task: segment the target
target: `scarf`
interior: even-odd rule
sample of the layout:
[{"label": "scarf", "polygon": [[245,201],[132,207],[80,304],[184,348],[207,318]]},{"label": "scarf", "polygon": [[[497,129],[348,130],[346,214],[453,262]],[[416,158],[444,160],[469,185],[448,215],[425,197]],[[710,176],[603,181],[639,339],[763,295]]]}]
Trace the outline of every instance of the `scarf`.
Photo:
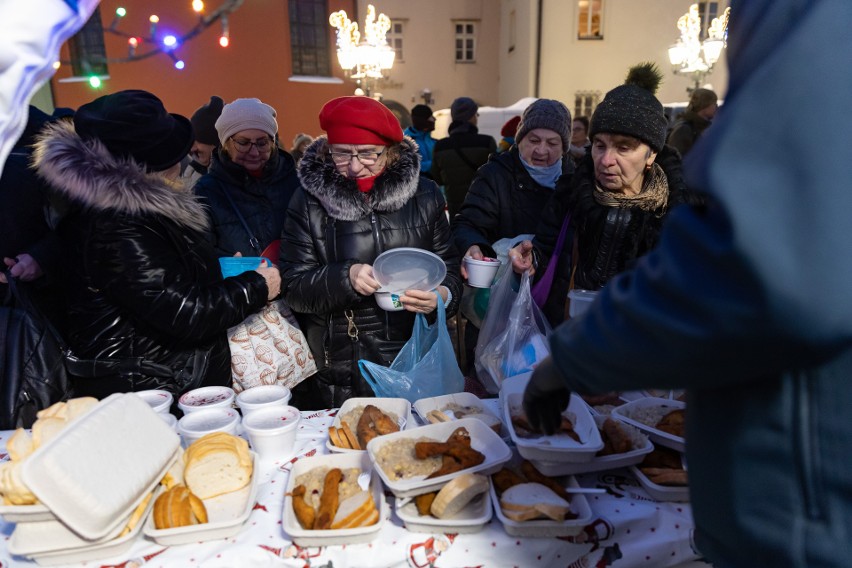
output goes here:
[{"label": "scarf", "polygon": [[561,158],[549,166],[535,166],[527,163],[519,154],[519,158],[526,169],[535,182],[542,186],[550,188],[555,188],[556,182],[562,173],[563,159]]},{"label": "scarf", "polygon": [[595,201],[602,206],[622,208],[637,208],[641,210],[657,212],[658,216],[662,216],[665,212],[669,195],[667,178],[661,166],[653,162],[649,172],[645,172],[641,192],[636,195],[627,195],[607,190],[596,184],[594,195]]},{"label": "scarf", "polygon": [[367,193],[371,191],[374,185],[376,179],[381,173],[368,177],[355,178],[356,183],[359,191],[363,193]]}]

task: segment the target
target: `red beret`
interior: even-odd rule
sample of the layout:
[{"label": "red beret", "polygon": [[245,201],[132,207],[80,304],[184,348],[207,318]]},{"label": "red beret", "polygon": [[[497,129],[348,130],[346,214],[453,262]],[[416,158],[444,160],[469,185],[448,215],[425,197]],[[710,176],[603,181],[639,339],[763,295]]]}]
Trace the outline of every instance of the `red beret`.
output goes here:
[{"label": "red beret", "polygon": [[385,145],[401,142],[403,138],[403,132],[397,118],[389,109],[379,102],[371,98],[363,96],[346,96],[333,99],[324,105],[319,115],[320,127],[327,132],[329,144],[368,144]]},{"label": "red beret", "polygon": [[501,136],[506,137],[515,137],[518,125],[519,125],[521,118],[520,116],[515,116],[507,121],[503,126],[501,130]]}]

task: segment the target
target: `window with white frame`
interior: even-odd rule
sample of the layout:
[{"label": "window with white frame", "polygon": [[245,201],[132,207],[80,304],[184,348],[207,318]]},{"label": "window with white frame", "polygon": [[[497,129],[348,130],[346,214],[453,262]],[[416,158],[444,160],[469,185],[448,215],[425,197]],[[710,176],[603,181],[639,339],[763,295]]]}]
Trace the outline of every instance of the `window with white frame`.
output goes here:
[{"label": "window with white frame", "polygon": [[578,39],[603,39],[602,26],[602,16],[603,0],[578,0]]},{"label": "window with white frame", "polygon": [[707,31],[713,19],[717,18],[719,14],[719,1],[705,1],[703,2],[698,2],[699,15],[701,19],[701,39],[707,39]]},{"label": "window with white frame", "polygon": [[583,116],[590,117],[601,99],[601,95],[600,91],[578,91],[575,96],[573,115],[575,117]]},{"label": "window with white frame", "polygon": [[471,21],[454,21],[455,33],[455,62],[460,63],[467,63],[475,61],[475,50],[476,42],[475,37],[476,27],[476,23]]},{"label": "window with white frame", "polygon": [[386,39],[389,46],[395,53],[395,61],[398,62],[404,61],[403,54],[403,41],[404,21],[394,20],[391,23],[391,27],[386,35]]},{"label": "window with white frame", "polygon": [[100,8],[96,8],[87,22],[68,42],[73,77],[101,76],[108,76],[108,71],[103,28],[100,12]]}]

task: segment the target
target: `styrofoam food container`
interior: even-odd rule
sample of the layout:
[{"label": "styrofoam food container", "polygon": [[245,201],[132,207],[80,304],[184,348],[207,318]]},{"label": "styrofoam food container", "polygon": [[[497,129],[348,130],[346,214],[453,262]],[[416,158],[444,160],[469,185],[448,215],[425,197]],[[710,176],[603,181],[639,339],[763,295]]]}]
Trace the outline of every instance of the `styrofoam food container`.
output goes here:
[{"label": "styrofoam food container", "polygon": [[[476,414],[483,414],[493,416],[501,421],[502,437],[508,441],[509,437],[503,417],[473,393],[465,392],[461,392],[420,399],[414,402],[413,407],[415,411],[425,424],[429,422],[428,413],[432,411],[442,411],[453,420]],[[446,414],[445,409],[450,405],[456,405],[470,410],[459,413]]]},{"label": "styrofoam food container", "polygon": [[155,412],[168,414],[173,401],[173,396],[171,392],[164,390],[154,389],[150,390],[138,391],[134,393],[148,403]]},{"label": "styrofoam food container", "polygon": [[177,425],[179,420],[173,415],[169,413],[157,413],[161,418],[170,428],[177,433],[178,429]]},{"label": "styrofoam food container", "polygon": [[[592,521],[592,511],[585,495],[577,493],[571,495],[570,505],[573,512],[577,514],[577,518],[560,522],[549,519],[539,519],[520,522],[512,520],[504,516],[499,498],[492,482],[490,491],[493,507],[497,517],[503,525],[505,532],[512,536],[538,538],[546,538],[570,536],[578,534]],[[580,487],[576,480],[573,476],[569,478],[564,487]]]},{"label": "styrofoam food container", "polygon": [[612,410],[611,416],[635,427],[646,433],[654,443],[682,452],[685,452],[685,438],[667,433],[639,421],[634,417],[637,413],[656,408],[661,409],[664,413],[686,408],[686,403],[677,400],[649,397],[634,400]]},{"label": "styrofoam food container", "polygon": [[[398,497],[411,497],[437,490],[452,479],[463,473],[477,473],[490,474],[496,471],[512,457],[512,452],[503,440],[488,426],[480,420],[473,418],[463,418],[456,421],[431,424],[378,437],[368,443],[367,452],[377,472],[386,486]],[[481,464],[456,472],[430,479],[420,476],[399,480],[393,480],[376,464],[378,451],[386,444],[390,444],[404,438],[411,438],[415,439],[426,438],[444,443],[454,431],[463,426],[470,434],[472,448],[484,454],[485,458]]]},{"label": "styrofoam food container", "polygon": [[598,291],[585,290],[575,289],[568,292],[569,306],[569,316],[573,318],[578,316],[585,312],[592,304],[594,300],[599,293]]},{"label": "styrofoam food container", "polygon": [[209,408],[186,414],[178,421],[178,430],[187,448],[192,443],[207,434],[218,432],[224,432],[237,436],[240,417],[236,410],[232,408],[218,407],[220,408]]},{"label": "styrofoam food container", "polygon": [[399,298],[402,294],[398,292],[392,292],[381,289],[375,292],[374,295],[376,301],[379,307],[386,311],[400,311],[404,310],[404,306],[399,302]]},{"label": "styrofoam food container", "polygon": [[299,410],[291,406],[271,406],[254,411],[243,419],[242,425],[252,447],[263,459],[287,459],[292,456],[295,445],[297,432],[301,417]]},{"label": "styrofoam food container", "polygon": [[649,496],[659,501],[689,502],[689,486],[664,486],[653,483],[637,466],[630,466],[629,468],[636,478],[639,483]]},{"label": "styrofoam food container", "polygon": [[580,443],[564,434],[558,434],[547,436],[543,435],[531,438],[525,438],[518,435],[511,420],[511,415],[521,413],[523,393],[530,375],[521,375],[503,380],[500,396],[503,404],[503,411],[512,441],[515,443],[521,456],[531,460],[567,462],[589,462],[603,446],[603,442],[588,407],[577,394],[572,395],[566,412],[573,416],[574,430],[580,438]]},{"label": "styrofoam food container", "polygon": [[[401,429],[412,428],[417,426],[411,415],[411,404],[407,399],[399,398],[386,398],[356,397],[346,400],[339,409],[331,425],[339,429],[341,425],[341,417],[347,414],[358,407],[375,406],[385,413],[395,415],[402,422]],[[366,449],[357,450],[335,446],[329,437],[326,441],[326,446],[331,452],[340,453],[362,452]],[[351,431],[357,436],[356,428],[358,423],[350,424]]]},{"label": "styrofoam food container", "polygon": [[180,440],[173,430],[140,398],[130,393],[116,393],[105,399],[84,416],[71,423],[52,440],[34,452],[22,465],[22,479],[39,500],[61,521],[81,537],[90,541],[117,536],[124,527],[122,523],[157,484],[178,456]]},{"label": "styrofoam food container", "polygon": [[283,385],[274,384],[272,385],[261,385],[247,389],[239,393],[236,397],[236,403],[244,417],[252,412],[261,408],[272,406],[287,406],[292,396],[290,389]]},{"label": "styrofoam food container", "polygon": [[[530,460],[533,465],[544,475],[552,477],[567,475],[609,470],[635,464],[640,463],[649,452],[653,451],[654,447],[646,435],[631,425],[622,422],[623,428],[634,430],[634,435],[643,441],[642,445],[624,453],[601,456],[595,456],[587,462],[564,462],[540,460]],[[593,417],[599,428],[608,417],[597,415]]]},{"label": "styrofoam food container", "polygon": [[463,260],[468,275],[467,284],[472,287],[481,288],[490,288],[497,273],[501,265],[501,261],[496,259],[482,260],[477,260],[466,256]]},{"label": "styrofoam food container", "polygon": [[322,455],[298,460],[294,463],[290,473],[285,493],[283,516],[283,529],[296,545],[304,547],[334,546],[367,543],[376,539],[390,513],[379,477],[372,473],[370,481],[370,490],[380,515],[378,522],[370,526],[347,529],[327,530],[310,530],[302,528],[295,516],[292,503],[292,492],[296,485],[296,480],[302,475],[317,467],[339,468],[343,469],[358,468],[362,471],[374,471],[366,453],[358,453]]},{"label": "styrofoam food container", "polygon": [[239,533],[253,510],[256,499],[260,475],[258,455],[252,451],[253,465],[252,477],[249,484],[239,490],[208,499],[203,500],[208,516],[208,523],[165,529],[155,529],[153,515],[149,517],[144,527],[144,535],[158,544],[168,546],[186,544],[231,537]]},{"label": "styrofoam food container", "polygon": [[404,523],[406,529],[413,532],[436,533],[451,533],[466,534],[480,532],[491,519],[493,511],[489,490],[477,496],[455,515],[441,519],[428,515],[420,515],[417,510],[416,504],[413,500],[401,499],[396,499],[394,505],[396,514]]},{"label": "styrofoam food container", "polygon": [[235,399],[235,391],[229,387],[221,386],[209,386],[194,389],[185,393],[179,398],[178,403],[179,408],[186,414],[207,408],[222,407],[232,407]]},{"label": "styrofoam food container", "polygon": [[[149,501],[142,516],[128,534],[117,537],[92,541],[82,539],[59,521],[31,522],[17,524],[8,542],[8,549],[12,554],[29,558],[44,566],[87,562],[122,555],[131,549],[151,512],[155,501],[163,488],[158,486],[155,493]],[[123,519],[122,529],[127,523],[129,516]]]},{"label": "styrofoam food container", "polygon": [[0,504],[0,514],[6,522],[14,523],[56,520],[56,516],[45,506],[40,503],[30,505],[4,505]]}]

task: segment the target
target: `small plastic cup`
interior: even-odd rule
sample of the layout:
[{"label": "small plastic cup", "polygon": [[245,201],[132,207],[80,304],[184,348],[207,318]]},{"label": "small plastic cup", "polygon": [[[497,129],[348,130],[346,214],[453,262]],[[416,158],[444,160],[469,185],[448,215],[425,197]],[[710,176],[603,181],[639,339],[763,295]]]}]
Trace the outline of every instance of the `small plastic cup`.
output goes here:
[{"label": "small plastic cup", "polygon": [[259,267],[262,261],[267,261],[269,267],[275,266],[270,259],[263,257],[220,257],[219,260],[221,271],[224,278],[235,276],[248,271],[254,270]]},{"label": "small plastic cup", "polygon": [[168,391],[156,389],[152,390],[139,391],[134,393],[141,398],[156,412],[160,414],[168,414],[173,401],[173,395]]},{"label": "small plastic cup", "polygon": [[597,291],[575,289],[568,292],[569,306],[569,316],[572,318],[579,316],[583,313],[590,307],[598,293]]},{"label": "small plastic cup", "polygon": [[405,308],[399,300],[400,293],[381,290],[375,291],[374,296],[379,307],[387,311],[400,311]]},{"label": "small plastic cup", "polygon": [[298,426],[301,420],[301,416],[297,408],[289,406],[275,406],[258,409],[245,418],[243,422],[243,428],[249,439],[252,448],[263,459],[271,459],[280,460],[289,459],[294,452],[295,443]]},{"label": "small plastic cup", "polygon": [[481,288],[490,288],[497,273],[501,265],[501,261],[495,259],[483,260],[476,260],[470,257],[463,258],[468,275],[467,284],[472,287]]},{"label": "small plastic cup", "polygon": [[204,409],[184,415],[178,422],[178,431],[183,439],[185,448],[205,435],[215,432],[225,432],[237,436],[240,417],[235,409],[221,407]]},{"label": "small plastic cup", "polygon": [[228,408],[232,407],[235,399],[235,392],[230,387],[220,386],[209,386],[192,390],[185,393],[179,398],[178,403],[179,408],[186,414],[209,408]]},{"label": "small plastic cup", "polygon": [[291,395],[290,389],[285,386],[275,384],[273,385],[262,385],[247,389],[238,394],[236,398],[236,402],[244,418],[250,414],[262,408],[274,406],[286,406],[289,402]]}]

